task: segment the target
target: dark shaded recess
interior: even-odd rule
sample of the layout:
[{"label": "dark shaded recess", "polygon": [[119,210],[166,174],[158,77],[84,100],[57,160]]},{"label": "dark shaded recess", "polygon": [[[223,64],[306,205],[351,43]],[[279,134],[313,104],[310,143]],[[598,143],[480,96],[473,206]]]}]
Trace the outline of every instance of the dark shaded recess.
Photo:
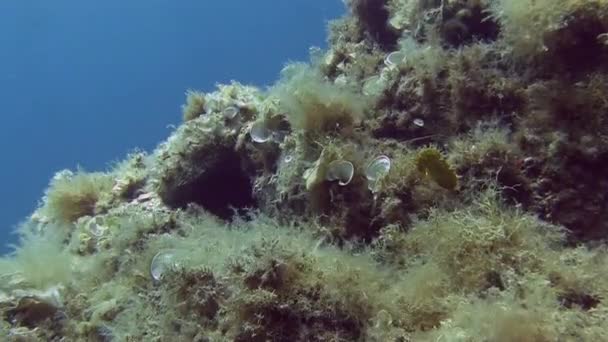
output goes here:
[{"label": "dark shaded recess", "polygon": [[352,183],[354,187],[341,187],[343,192],[338,197],[342,198],[347,209],[345,213],[344,237],[348,239],[359,239],[369,243],[377,236],[380,228],[372,226],[373,195],[368,191],[366,186],[361,185],[365,181],[362,179],[353,179]]},{"label": "dark shaded recess", "polygon": [[393,29],[388,26],[389,14],[387,7],[386,0],[356,0],[353,5],[353,13],[358,19],[364,30],[371,36],[372,40],[379,44],[385,51],[393,50],[396,48],[397,42],[400,36],[399,32]]},{"label": "dark shaded recess", "polygon": [[516,168],[513,161],[508,161],[502,165],[496,175],[496,181],[501,187],[501,193],[507,202],[514,205],[522,205],[525,209],[529,208],[532,202],[532,192],[530,188],[529,182],[521,173],[521,171]]},{"label": "dark shaded recess", "polygon": [[469,43],[473,40],[480,40],[486,42],[497,40],[500,30],[500,26],[494,19],[489,17],[486,8],[482,8],[481,6],[476,6],[471,9],[471,16],[467,17],[464,21],[471,33]]},{"label": "dark shaded recess", "polygon": [[231,153],[202,177],[198,178],[191,186],[188,192],[189,202],[198,204],[212,213],[224,219],[229,219],[235,214],[234,209],[241,209],[254,206],[255,202],[252,196],[252,188],[250,179],[248,175],[242,173],[240,167],[240,158],[238,155]]},{"label": "dark shaded recess", "polygon": [[146,179],[142,179],[132,183],[129,183],[128,186],[123,193],[122,196],[127,202],[136,198],[141,194],[142,194],[142,190],[146,182]]},{"label": "dark shaded recess", "polygon": [[[592,309],[602,302],[602,298],[599,298],[598,296],[578,291],[571,288],[566,289],[566,290],[559,294],[558,298],[560,305],[566,308],[571,309],[577,307],[585,311]],[[552,286],[557,286],[564,283],[564,279],[561,275],[557,273],[549,274],[549,279]]]},{"label": "dark shaded recess", "polygon": [[350,239],[354,238],[369,243],[377,236],[381,227],[372,225],[371,218],[371,208],[369,203],[362,202],[364,203],[357,203],[352,210],[348,210],[345,220],[345,238]]},{"label": "dark shaded recess", "polygon": [[496,40],[500,30],[498,23],[487,16],[489,15],[483,11],[486,9],[479,6],[474,6],[470,8],[456,7],[448,11],[444,14],[446,18],[441,25],[441,33],[444,43],[450,47],[456,47],[472,43],[476,41],[489,42]]},{"label": "dark shaded recess", "polygon": [[608,18],[600,16],[601,11],[593,5],[589,5],[567,17],[564,21],[566,24],[558,30],[548,35],[545,39],[545,44],[548,48],[548,52],[540,57],[539,62],[543,71],[549,77],[563,73],[567,75],[576,74],[587,72],[595,69],[602,65],[608,56],[608,50],[597,37],[608,30]]},{"label": "dark shaded recess", "polygon": [[244,172],[241,166],[241,157],[231,149],[219,149],[214,151],[215,159],[210,158],[207,165],[201,167],[200,173],[184,182],[175,182],[174,187],[163,196],[163,200],[168,206],[184,208],[189,204],[197,204],[213,214],[225,220],[229,220],[237,213],[244,213],[244,209],[255,207],[256,204],[252,192],[252,185],[249,175]]},{"label": "dark shaded recess", "polygon": [[326,182],[324,207],[320,208],[322,213],[328,218],[332,217],[338,219],[330,223],[339,222],[340,229],[334,232],[332,238],[336,238],[336,242],[339,246],[346,240],[358,240],[367,242],[371,242],[378,234],[380,227],[374,226],[372,224],[373,195],[367,190],[366,181],[363,177],[354,176],[349,186],[341,186],[336,182]]},{"label": "dark shaded recess", "polygon": [[499,291],[504,291],[506,288],[501,275],[498,271],[492,270],[494,271],[489,271],[486,275],[486,287],[487,289],[491,288],[495,288],[501,290]]},{"label": "dark shaded recess", "polygon": [[571,309],[574,307],[578,307],[585,311],[587,311],[595,307],[601,302],[600,299],[594,296],[587,294],[571,291],[564,294],[559,298],[560,304],[566,308]]},{"label": "dark shaded recess", "polygon": [[262,303],[251,312],[251,316],[256,318],[256,322],[261,327],[257,329],[244,329],[234,340],[240,342],[293,341],[327,341],[322,336],[326,334],[340,337],[335,341],[356,341],[361,338],[362,328],[355,318],[338,310],[334,313],[330,310],[310,310],[298,307],[298,303],[282,304],[283,303],[272,304]]},{"label": "dark shaded recess", "polygon": [[89,342],[112,342],[117,340],[113,333],[111,329],[106,326],[102,325],[97,327],[93,329],[89,335],[87,337]]},{"label": "dark shaded recess", "polygon": [[608,209],[606,203],[608,203],[608,176],[605,172],[608,168],[608,154],[606,153],[590,159],[578,151],[574,150],[567,152],[564,156],[564,162],[545,174],[539,183],[536,190],[539,197],[544,199],[545,206],[539,208],[541,218],[564,226],[569,230],[568,241],[569,245],[575,245],[581,242],[606,238],[608,234]]},{"label": "dark shaded recess", "polygon": [[4,318],[5,321],[32,329],[35,329],[46,321],[52,323],[52,321],[60,321],[63,317],[63,313],[59,311],[56,307],[50,304],[31,297],[24,297],[19,302],[17,306],[7,311]]}]

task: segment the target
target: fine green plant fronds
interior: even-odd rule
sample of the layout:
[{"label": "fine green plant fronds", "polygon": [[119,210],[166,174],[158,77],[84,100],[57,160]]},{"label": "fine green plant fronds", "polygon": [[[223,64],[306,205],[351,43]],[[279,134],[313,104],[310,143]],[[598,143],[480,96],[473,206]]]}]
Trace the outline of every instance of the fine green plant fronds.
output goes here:
[{"label": "fine green plant fronds", "polygon": [[581,316],[559,310],[558,301],[555,293],[548,282],[541,276],[534,274],[522,276],[516,288],[503,291],[493,291],[483,298],[474,299],[468,298],[457,303],[452,318],[437,329],[424,336],[423,341],[454,340],[451,336],[459,336],[463,338],[458,341],[492,341],[507,342],[514,341],[533,342],[556,341],[566,331],[573,333],[581,340],[594,340],[581,337],[586,334],[580,325],[583,320]]},{"label": "fine green plant fronds", "polygon": [[23,288],[31,288],[39,290],[43,290],[56,285],[65,285],[72,277],[72,267],[73,259],[63,245],[64,236],[62,229],[53,225],[46,226],[41,229],[30,223],[24,223],[18,230],[20,236],[19,245],[14,247],[13,253],[9,257],[0,258],[0,289],[16,286]]},{"label": "fine green plant fronds", "polygon": [[381,193],[399,193],[405,191],[414,183],[417,177],[416,166],[416,161],[417,155],[414,150],[411,150],[407,148],[403,148],[398,151],[391,151],[391,163],[391,167],[388,173],[377,182],[377,191]]},{"label": "fine green plant fronds", "polygon": [[516,152],[517,146],[509,141],[509,132],[507,129],[490,122],[486,125],[478,124],[476,128],[472,130],[469,134],[457,137],[450,142],[448,161],[451,164],[460,167],[481,163],[486,156],[491,153],[496,153],[503,154],[511,151]]},{"label": "fine green plant fronds", "polygon": [[287,113],[287,118],[293,128],[310,133],[340,132],[349,131],[358,120],[362,119],[367,105],[361,96],[347,88],[332,84],[325,80],[319,72],[306,64],[290,64],[283,70],[283,77],[270,91],[270,95],[279,99],[281,109]]},{"label": "fine green plant fronds", "polygon": [[186,104],[182,106],[183,121],[186,122],[194,119],[198,117],[205,112],[205,107],[206,101],[205,94],[199,91],[193,90],[188,90],[186,93]]},{"label": "fine green plant fronds", "polygon": [[68,171],[59,173],[52,181],[46,195],[46,202],[43,210],[45,214],[63,224],[75,222],[78,218],[88,215],[92,215],[96,213],[96,205],[99,199],[106,193],[110,192],[113,186],[113,179],[108,175],[104,173],[87,173],[83,171],[78,171],[74,174]]},{"label": "fine green plant fronds", "polygon": [[448,274],[432,261],[424,264],[411,266],[391,290],[395,292],[390,296],[396,300],[395,305],[387,308],[397,311],[392,313],[394,317],[399,317],[403,326],[409,330],[415,330],[422,331],[431,329],[440,325],[441,321],[447,319],[450,311],[449,304],[446,299],[449,295],[449,288],[450,280]]},{"label": "fine green plant fronds", "polygon": [[127,200],[131,199],[136,196],[138,192],[143,188],[149,175],[149,171],[148,166],[151,162],[150,157],[145,152],[135,151],[127,156],[127,158],[113,165],[112,172],[117,180],[113,190],[120,199]]},{"label": "fine green plant fronds", "polygon": [[603,298],[608,298],[608,255],[605,248],[596,249],[592,249],[582,246],[577,247],[579,248],[556,251],[554,255],[546,259],[545,271],[549,276],[552,282],[553,287],[561,301],[569,307],[574,307],[586,310],[594,308],[600,304]]},{"label": "fine green plant fronds", "polygon": [[557,1],[549,0],[523,0],[519,1],[503,0],[492,0],[490,3],[490,10],[491,14],[500,24],[502,37],[513,53],[516,57],[527,58],[543,52],[546,48],[544,40],[546,35],[550,32],[555,31],[564,25],[564,21],[572,9],[574,5],[579,5],[584,1],[576,0]]},{"label": "fine green plant fronds", "polygon": [[403,249],[411,252],[410,258],[417,256],[436,262],[449,275],[452,285],[465,292],[478,290],[488,285],[501,286],[492,283],[493,272],[524,272],[538,271],[553,247],[563,241],[563,232],[556,227],[542,222],[535,218],[521,213],[504,205],[498,198],[497,191],[491,188],[480,194],[474,204],[458,210],[448,212],[439,210],[432,211],[427,220],[415,223],[411,231],[402,242],[404,246]]},{"label": "fine green plant fronds", "polygon": [[417,76],[423,79],[427,79],[433,82],[439,73],[447,67],[448,60],[448,54],[441,46],[437,37],[431,36],[428,43],[421,44],[417,42],[412,38],[410,37],[400,40],[400,50],[398,50],[404,54],[404,60],[407,67],[411,67]]}]

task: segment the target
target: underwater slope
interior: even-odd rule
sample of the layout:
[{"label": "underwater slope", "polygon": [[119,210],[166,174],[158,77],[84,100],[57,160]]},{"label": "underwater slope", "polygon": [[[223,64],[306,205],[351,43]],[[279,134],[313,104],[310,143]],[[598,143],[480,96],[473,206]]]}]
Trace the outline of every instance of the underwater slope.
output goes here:
[{"label": "underwater slope", "polygon": [[266,91],[234,82],[219,86],[212,94],[189,90],[183,108],[184,123],[150,155],[136,152],[107,172],[61,171],[51,180],[42,204],[21,228],[21,240],[13,255],[0,260],[0,337],[12,341],[608,341],[608,259],[606,251],[608,178],[607,109],[608,0],[490,0],[484,1],[350,0],[351,14],[330,24],[329,51],[313,51],[310,63],[293,63],[284,68],[281,80]]}]

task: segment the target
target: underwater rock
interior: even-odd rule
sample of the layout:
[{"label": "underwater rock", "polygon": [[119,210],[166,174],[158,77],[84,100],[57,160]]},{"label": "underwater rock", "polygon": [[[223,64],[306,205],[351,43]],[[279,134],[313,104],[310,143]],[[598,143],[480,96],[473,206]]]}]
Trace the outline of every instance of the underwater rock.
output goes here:
[{"label": "underwater rock", "polygon": [[608,335],[608,172],[608,62],[608,2],[604,0],[494,0],[490,1],[348,0],[349,14],[331,23],[327,51],[312,49],[310,63],[290,63],[267,92],[232,81],[208,93],[190,90],[182,110],[183,121],[151,155],[135,153],[106,173],[60,171],[52,182],[41,205],[19,229],[20,241],[13,254],[0,259],[0,340],[106,341],[604,341]]}]

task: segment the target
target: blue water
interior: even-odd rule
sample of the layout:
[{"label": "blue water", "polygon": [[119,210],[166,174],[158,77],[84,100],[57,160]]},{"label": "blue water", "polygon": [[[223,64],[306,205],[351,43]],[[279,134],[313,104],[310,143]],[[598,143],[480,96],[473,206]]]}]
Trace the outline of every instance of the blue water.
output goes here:
[{"label": "blue water", "polygon": [[0,252],[6,252],[5,244],[14,241],[13,227],[36,207],[51,176],[57,170],[79,166],[91,171],[107,169],[109,162],[120,159],[133,148],[150,150],[171,132],[166,126],[181,122],[180,106],[187,88],[212,90],[215,83],[234,80],[262,86],[272,84],[286,60],[307,60],[309,46],[325,46],[327,21],[342,15],[344,8],[341,0],[107,0],[7,0],[0,3],[0,143],[2,149],[0,205]]}]

